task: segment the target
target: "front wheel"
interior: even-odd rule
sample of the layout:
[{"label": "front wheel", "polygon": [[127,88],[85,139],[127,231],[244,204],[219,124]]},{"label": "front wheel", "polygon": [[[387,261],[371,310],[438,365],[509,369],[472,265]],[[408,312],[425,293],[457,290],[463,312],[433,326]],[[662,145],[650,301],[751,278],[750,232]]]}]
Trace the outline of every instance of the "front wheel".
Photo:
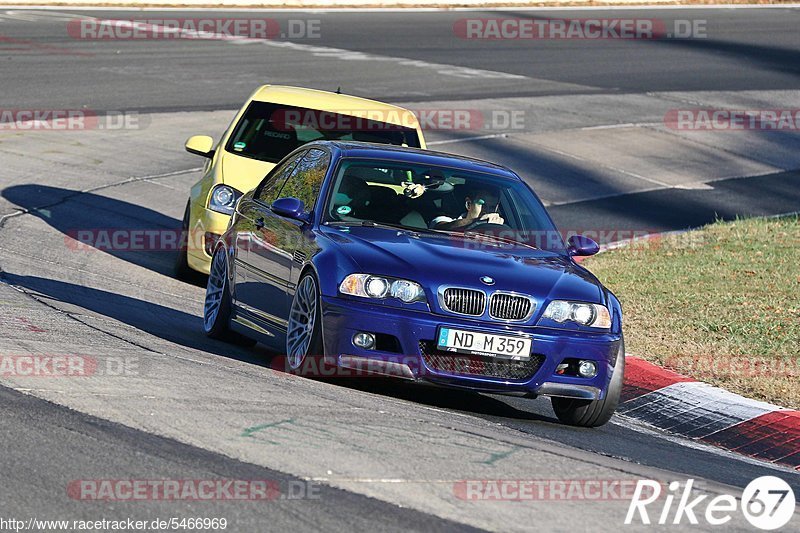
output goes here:
[{"label": "front wheel", "polygon": [[286,354],[289,367],[293,370],[298,369],[303,363],[307,355],[322,357],[321,309],[318,282],[313,273],[308,272],[302,276],[299,282],[291,305],[286,338]]},{"label": "front wheel", "polygon": [[625,361],[624,341],[621,340],[611,380],[604,398],[600,400],[583,400],[553,397],[551,400],[553,408],[559,420],[567,424],[583,427],[598,427],[603,425],[611,419],[618,406],[623,385]]}]

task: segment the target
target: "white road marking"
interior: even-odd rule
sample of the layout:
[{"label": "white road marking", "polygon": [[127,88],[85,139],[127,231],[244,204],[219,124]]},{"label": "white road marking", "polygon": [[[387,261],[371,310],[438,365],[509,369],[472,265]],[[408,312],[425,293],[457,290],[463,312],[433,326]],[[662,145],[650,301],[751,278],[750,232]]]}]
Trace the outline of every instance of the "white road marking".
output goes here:
[{"label": "white road marking", "polygon": [[428,146],[449,144],[465,142],[495,138],[506,138],[510,135],[506,133],[500,133],[496,134],[492,134],[454,139],[445,140],[428,142],[426,143]]},{"label": "white road marking", "polygon": [[177,188],[158,181],[155,181],[151,179],[144,179],[141,181],[151,184],[156,185],[173,190],[178,190]]},{"label": "white road marking", "polygon": [[396,63],[400,65],[434,70],[442,75],[468,79],[472,78],[489,79],[530,79],[526,76],[495,71],[425,61],[399,57],[371,54],[363,52],[337,48],[304,44],[287,41],[279,41],[243,38],[239,39],[232,39],[220,34],[219,38],[233,44],[249,44],[256,43],[275,48],[282,48],[306,52],[318,57],[327,57],[347,61],[371,61]]},{"label": "white road marking", "polygon": [[158,399],[158,396],[146,395],[134,395],[111,393],[88,392],[84,390],[77,393],[66,391],[53,389],[33,388],[23,388],[14,386],[12,383],[4,383],[8,386],[12,386],[17,391],[34,395],[38,393],[49,393],[65,395],[78,396],[109,397],[117,398]]},{"label": "white road marking", "polygon": [[[107,273],[99,273],[83,268],[64,263],[50,260],[45,257],[33,255],[21,252],[17,249],[11,249],[0,246],[0,251],[16,257],[21,257],[35,260],[35,261],[79,273],[85,276],[90,276],[102,280],[111,282],[116,285],[126,285],[134,288],[138,290],[146,290],[200,305],[205,302],[180,294],[174,293],[152,288],[145,288],[138,284],[127,279],[118,278],[111,276]],[[87,315],[93,318],[98,318],[93,315]],[[84,253],[93,253],[91,250]]]},{"label": "white road marking", "polygon": [[[329,58],[347,61],[369,61],[394,63],[404,66],[433,70],[440,75],[466,79],[481,79],[516,80],[531,79],[526,76],[503,72],[473,68],[400,57],[388,56],[332,47],[304,44],[288,41],[278,41],[267,39],[261,39],[211,32],[203,32],[191,30],[171,28],[157,24],[147,24],[139,21],[119,19],[103,19],[95,17],[73,16],[69,20],[81,19],[107,23],[119,28],[153,28],[165,33],[176,33],[186,37],[220,41],[238,45],[258,44],[274,48],[280,48],[309,53],[317,57]],[[6,11],[6,15],[29,21],[36,21],[36,18],[28,18],[27,12]],[[69,14],[57,13],[56,16],[69,16]]]},{"label": "white road marking", "polygon": [[[665,182],[625,170],[614,166],[603,164],[599,164],[595,162],[596,165],[628,176],[633,177],[652,184],[665,188],[673,188],[673,185]],[[538,147],[543,150],[558,154],[563,157],[569,158],[583,162],[588,163],[592,161],[564,151],[552,148],[533,142]]]},{"label": "white road marking", "polygon": [[637,127],[649,127],[662,125],[659,121],[654,123],[635,123],[613,124],[602,125],[583,127],[579,129],[582,131],[600,130],[615,129],[619,129]]},{"label": "white road marking", "polygon": [[28,22],[36,22],[42,20],[38,18],[28,15],[23,12],[17,11],[7,11],[0,15],[3,19],[12,20],[16,20]]},{"label": "white road marking", "polygon": [[[758,174],[754,174],[739,176],[723,176],[697,183],[696,187],[693,183],[678,185],[671,185],[667,187],[651,187],[647,188],[586,197],[573,199],[565,201],[551,202],[547,201],[544,205],[551,206],[555,206],[568,205],[588,201],[606,199],[661,190],[668,189],[707,190],[713,190],[714,188],[712,184],[719,181],[759,177],[774,174],[772,170]],[[785,215],[776,215],[780,217]]]},{"label": "white road marking", "polygon": [[713,190],[714,188],[713,186],[707,183],[701,182],[692,182],[688,183],[676,185],[673,187],[677,189],[688,190]]},{"label": "white road marking", "polygon": [[7,10],[1,13],[0,12],[0,17],[15,20],[21,20],[29,22],[52,21],[69,21],[78,19],[83,17],[75,14],[52,11],[43,11],[36,9],[38,10]]}]

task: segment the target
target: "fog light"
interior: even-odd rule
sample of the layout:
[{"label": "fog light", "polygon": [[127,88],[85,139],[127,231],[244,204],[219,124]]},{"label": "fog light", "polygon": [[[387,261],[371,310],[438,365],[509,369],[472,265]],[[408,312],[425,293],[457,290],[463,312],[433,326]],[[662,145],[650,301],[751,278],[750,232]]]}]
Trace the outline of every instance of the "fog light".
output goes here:
[{"label": "fog light", "polygon": [[581,377],[588,378],[594,377],[597,373],[597,366],[595,362],[586,360],[580,360],[578,368],[578,372]]},{"label": "fog light", "polygon": [[352,341],[355,346],[364,349],[372,349],[375,345],[375,337],[373,334],[365,332],[357,332],[353,337]]}]

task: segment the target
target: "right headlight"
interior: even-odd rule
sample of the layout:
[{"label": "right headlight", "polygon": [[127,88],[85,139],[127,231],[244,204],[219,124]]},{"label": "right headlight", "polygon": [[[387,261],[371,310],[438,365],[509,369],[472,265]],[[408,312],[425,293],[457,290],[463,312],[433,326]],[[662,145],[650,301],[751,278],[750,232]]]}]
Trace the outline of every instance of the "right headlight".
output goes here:
[{"label": "right headlight", "polygon": [[597,304],[559,300],[554,300],[548,306],[542,316],[558,323],[563,323],[567,321],[571,321],[589,327],[607,329],[611,328],[611,318],[607,307]]}]

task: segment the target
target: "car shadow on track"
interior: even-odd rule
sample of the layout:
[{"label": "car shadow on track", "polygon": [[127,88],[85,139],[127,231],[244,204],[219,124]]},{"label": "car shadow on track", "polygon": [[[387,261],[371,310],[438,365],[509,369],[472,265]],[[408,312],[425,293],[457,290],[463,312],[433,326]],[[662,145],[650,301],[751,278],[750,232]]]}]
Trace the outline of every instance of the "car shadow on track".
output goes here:
[{"label": "car shadow on track", "polygon": [[[530,410],[518,409],[511,404],[512,396],[506,400],[502,397],[493,396],[462,390],[439,387],[433,385],[413,383],[396,379],[382,378],[366,377],[360,378],[352,378],[334,383],[364,392],[378,394],[438,408],[463,412],[484,417],[497,417],[518,420],[544,422],[549,422],[561,425],[555,416],[549,416]],[[533,408],[533,400],[524,400]]]},{"label": "car shadow on track", "polygon": [[[732,59],[737,61],[741,69],[761,69],[800,77],[800,65],[797,60],[797,50],[770,44],[724,40],[714,37],[715,24],[725,24],[721,17],[717,20],[694,20],[693,24],[702,22],[701,28],[691,32],[698,34],[687,37],[670,37],[670,28],[678,29],[676,21],[670,15],[660,19],[650,19],[655,22],[652,35],[639,38],[620,39],[616,41],[632,49],[642,45],[666,50],[672,48],[684,50],[688,54],[703,54],[717,61],[721,59]],[[655,77],[660,83],[653,87],[641,87],[642,83],[654,78],[651,72],[639,72],[636,88],[614,85],[616,90],[657,91],[686,90],[703,90],[702,83],[699,79],[696,88],[686,87],[686,78],[674,76],[676,82],[685,85],[676,87],[664,83],[661,78]],[[536,20],[540,22],[562,20],[562,18],[547,17],[540,14],[511,10],[504,12],[504,16]],[[743,88],[728,84],[725,88],[729,90],[753,89],[752,82]],[[569,81],[573,83],[587,83],[586,79],[568,78],[560,81]],[[618,83],[626,81],[626,76],[617,76]],[[663,66],[663,63],[654,61],[652,65]]]},{"label": "car shadow on track", "polygon": [[720,220],[734,220],[738,217],[768,216],[799,211],[800,205],[800,171],[788,171],[765,175],[721,180],[712,183],[713,188],[702,190],[667,189],[629,194],[616,197],[551,207],[549,211],[560,227],[564,227],[567,221],[586,221],[580,226],[613,236],[611,240],[628,238],[632,229],[653,232],[670,231],[702,226]]},{"label": "car shadow on track", "polygon": [[[51,279],[4,273],[4,281],[29,291],[49,304],[64,310],[65,306],[75,306],[120,322],[167,341],[189,348],[206,352],[281,372],[284,368],[279,354],[269,351],[261,345],[250,349],[210,339],[203,334],[202,317],[154,303],[102,290]],[[479,415],[533,421],[557,422],[554,418],[518,409],[500,399],[471,392],[409,383],[404,381],[374,376],[331,378],[322,377],[310,378],[355,390],[376,394],[449,410],[457,410]]]},{"label": "car shadow on track", "polygon": [[107,317],[167,341],[189,348],[227,357],[260,366],[266,366],[263,348],[250,349],[210,339],[204,335],[202,317],[136,298],[62,281],[32,276],[2,273],[3,280],[9,284],[23,288],[48,304],[69,312],[68,306],[76,306],[91,313]]},{"label": "car shadow on track", "polygon": [[595,199],[550,206],[546,209],[559,229],[565,233],[578,232],[592,236],[600,245],[629,238],[635,232],[639,234],[689,229],[703,226],[719,220],[732,220],[738,217],[766,216],[798,211],[800,204],[800,170],[790,170],[760,175],[720,179],[703,185],[692,184],[700,188],[664,188],[642,192],[636,192],[608,182],[608,178],[583,166],[575,165],[545,153],[538,149],[509,143],[501,138],[480,140],[480,157],[506,165],[520,172],[535,191],[566,187],[572,187],[571,195],[586,196],[603,195]]},{"label": "car shadow on track", "polygon": [[[131,263],[170,277],[174,275],[174,266],[180,243],[181,221],[149,208],[98,194],[42,185],[27,184],[8,187],[2,190],[2,197],[34,215],[65,235],[65,246],[71,246],[77,249],[91,249],[103,251]],[[199,275],[187,281],[200,285],[205,285],[205,277]]]}]

